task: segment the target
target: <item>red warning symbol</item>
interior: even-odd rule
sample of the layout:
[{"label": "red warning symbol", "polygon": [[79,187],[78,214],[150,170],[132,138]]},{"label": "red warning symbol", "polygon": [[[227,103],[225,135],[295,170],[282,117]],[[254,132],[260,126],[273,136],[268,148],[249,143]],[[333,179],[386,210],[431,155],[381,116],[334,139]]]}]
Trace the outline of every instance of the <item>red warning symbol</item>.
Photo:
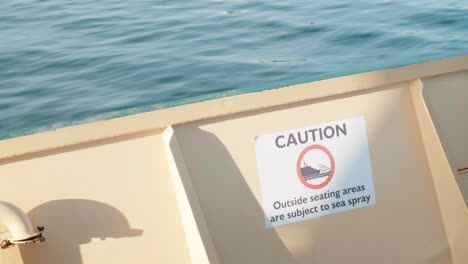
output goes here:
[{"label": "red warning symbol", "polygon": [[306,187],[313,189],[320,189],[326,186],[330,182],[333,177],[335,170],[335,162],[333,156],[329,150],[325,147],[321,145],[316,144],[307,147],[303,150],[299,156],[297,163],[297,173],[300,180]]}]

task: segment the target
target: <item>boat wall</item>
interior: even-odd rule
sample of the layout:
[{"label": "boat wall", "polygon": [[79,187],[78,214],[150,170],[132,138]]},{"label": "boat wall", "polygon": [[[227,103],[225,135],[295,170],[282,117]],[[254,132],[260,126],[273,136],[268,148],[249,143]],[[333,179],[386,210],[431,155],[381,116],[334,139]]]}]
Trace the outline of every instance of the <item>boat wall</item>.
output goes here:
[{"label": "boat wall", "polygon": [[[46,243],[28,245],[0,251],[0,263],[10,263],[14,260],[19,263],[146,263],[152,259],[165,263],[188,263],[190,258],[181,216],[178,206],[176,190],[171,178],[170,167],[161,131],[150,131],[136,134],[54,149],[3,160],[0,167],[0,174],[3,181],[2,200],[13,201],[27,212],[33,224],[45,226]],[[2,260],[3,254],[11,254],[10,250],[18,253],[13,257]]]},{"label": "boat wall", "polygon": [[[424,148],[409,88],[413,83],[406,82],[382,87],[370,93],[358,93],[299,103],[247,113],[184,124],[173,127],[197,193],[217,251],[223,263],[338,263],[347,261],[365,263],[386,263],[381,258],[392,251],[391,263],[452,263],[449,244],[427,159],[422,155]],[[364,115],[368,135],[377,205],[269,229],[265,228],[255,152],[255,137],[280,131],[349,118]]]},{"label": "boat wall", "polygon": [[467,104],[468,94],[468,75],[467,71],[460,71],[460,72],[424,78],[422,80],[424,86],[423,95],[431,116],[433,116],[434,123],[441,141],[445,147],[445,153],[452,163],[452,167],[456,169],[455,173],[460,175],[456,178],[463,189],[466,203],[468,203],[468,140],[465,139],[468,134],[468,108]]},{"label": "boat wall", "polygon": [[[430,162],[430,166],[436,188],[448,236],[451,243],[454,259],[462,263],[467,261],[467,253],[466,249],[468,245],[467,239],[468,233],[467,227],[468,223],[467,212],[467,207],[463,208],[460,199],[454,200],[454,194],[458,195],[458,190],[462,191],[465,206],[468,205],[468,153],[467,149],[468,143],[466,136],[468,132],[468,110],[466,103],[468,96],[468,70],[453,73],[423,78],[424,86],[420,86],[420,90],[412,90],[418,92],[415,97],[415,103],[420,105],[419,121],[424,132],[422,136],[425,138],[426,154]],[[453,178],[458,184],[459,189],[453,187]]]},{"label": "boat wall", "polygon": [[[0,141],[0,176],[7,187],[2,189],[2,199],[14,203],[26,212],[35,225],[44,225],[47,241],[42,244],[32,244],[0,251],[0,263],[311,263],[466,263],[468,259],[468,216],[463,193],[467,193],[465,166],[468,159],[466,151],[466,108],[463,103],[468,97],[468,55],[449,59],[321,81],[172,108]],[[276,132],[358,116],[365,118],[377,205],[270,228],[265,227],[255,151],[255,137]]]}]

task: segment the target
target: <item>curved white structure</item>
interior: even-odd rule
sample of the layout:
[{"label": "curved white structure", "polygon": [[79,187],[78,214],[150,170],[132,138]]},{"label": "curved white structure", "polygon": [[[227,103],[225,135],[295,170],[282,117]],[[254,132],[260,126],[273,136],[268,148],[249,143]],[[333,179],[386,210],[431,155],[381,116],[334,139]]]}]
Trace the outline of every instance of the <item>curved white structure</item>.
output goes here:
[{"label": "curved white structure", "polygon": [[44,240],[41,233],[34,230],[31,223],[29,219],[23,211],[14,205],[6,202],[0,201],[0,245],[3,249],[13,244],[24,244],[30,242],[43,242]]}]

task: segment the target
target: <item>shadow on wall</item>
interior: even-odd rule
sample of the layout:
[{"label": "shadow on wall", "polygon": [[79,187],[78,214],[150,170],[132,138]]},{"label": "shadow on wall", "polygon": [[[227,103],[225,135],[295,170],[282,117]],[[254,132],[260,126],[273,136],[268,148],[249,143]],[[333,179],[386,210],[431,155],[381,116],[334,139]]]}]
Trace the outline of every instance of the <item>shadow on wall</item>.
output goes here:
[{"label": "shadow on wall", "polygon": [[[183,159],[187,166],[199,199],[208,228],[218,256],[220,263],[242,263],[246,264],[255,263],[268,263],[272,264],[297,263],[294,258],[273,229],[265,227],[265,220],[262,208],[250,188],[225,145],[216,135],[205,131],[196,125],[187,124],[175,129],[175,134],[182,153],[184,157],[191,157]],[[176,149],[174,137],[171,142],[171,147]],[[203,146],[203,155],[199,155],[201,143]],[[213,120],[201,122],[201,124],[208,123]]]},{"label": "shadow on wall", "polygon": [[45,243],[22,246],[20,250],[24,264],[37,264],[44,263],[51,264],[56,263],[79,264],[83,263],[79,245],[90,243],[93,238],[99,238],[103,240],[107,238],[119,238],[141,236],[144,231],[130,228],[129,224],[126,218],[120,211],[113,207],[103,203],[91,200],[77,199],[65,199],[63,200],[56,200],[45,203],[32,209],[28,214],[33,224],[45,226],[44,235],[46,239]]}]

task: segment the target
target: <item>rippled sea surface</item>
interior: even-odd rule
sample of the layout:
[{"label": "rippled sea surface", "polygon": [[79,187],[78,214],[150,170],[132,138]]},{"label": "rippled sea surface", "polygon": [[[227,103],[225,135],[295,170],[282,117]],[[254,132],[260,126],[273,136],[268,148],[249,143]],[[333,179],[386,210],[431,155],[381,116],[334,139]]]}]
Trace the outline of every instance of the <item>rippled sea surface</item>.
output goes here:
[{"label": "rippled sea surface", "polygon": [[77,1],[55,0],[10,0],[0,2],[0,132],[35,126],[69,119],[80,118],[100,113],[201,95],[212,92],[227,91],[279,81],[362,68],[416,60],[433,56],[468,54],[468,0],[435,0],[387,1],[383,0],[325,1],[265,0],[261,1],[217,0],[135,0],[131,1],[113,0],[83,0]]}]

